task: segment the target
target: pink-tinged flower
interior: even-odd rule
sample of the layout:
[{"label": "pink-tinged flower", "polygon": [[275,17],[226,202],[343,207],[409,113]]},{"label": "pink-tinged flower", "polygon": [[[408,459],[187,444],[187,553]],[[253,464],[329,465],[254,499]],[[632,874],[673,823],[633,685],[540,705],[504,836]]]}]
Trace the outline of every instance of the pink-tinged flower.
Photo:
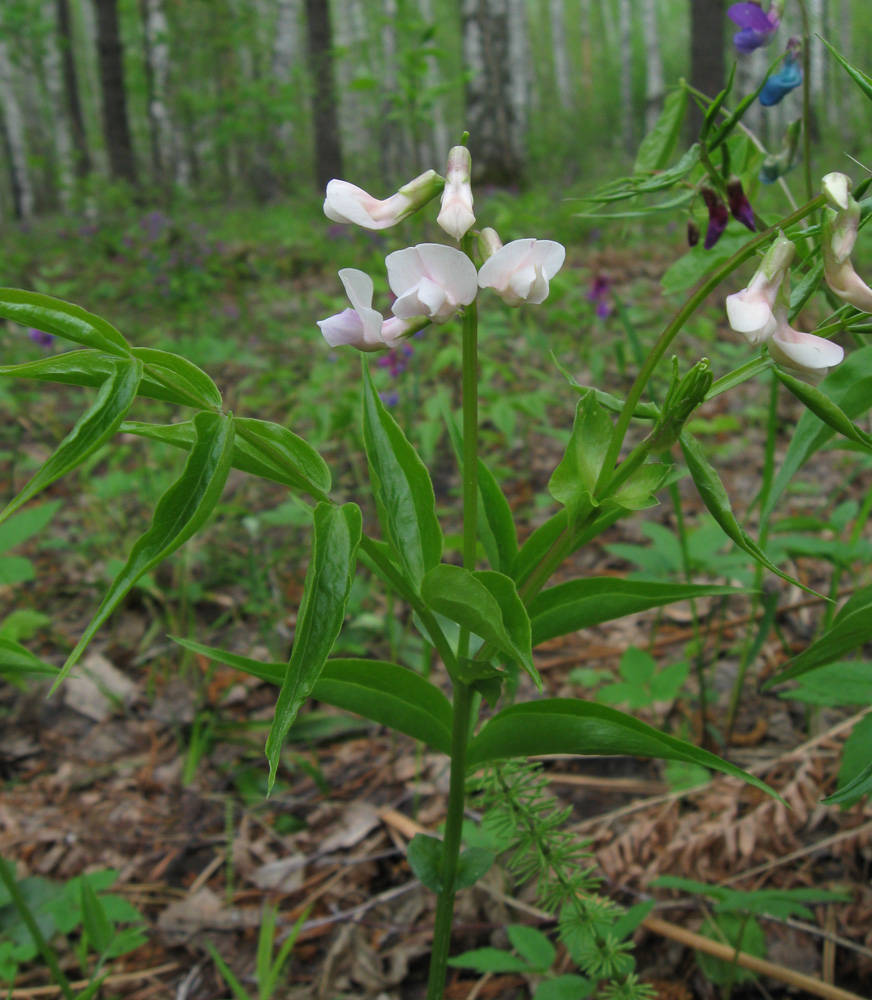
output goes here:
[{"label": "pink-tinged flower", "polygon": [[449,151],[445,185],[442,194],[441,209],[436,221],[443,230],[458,241],[463,237],[475,222],[473,211],[473,199],[470,182],[471,170],[471,155],[465,146],[456,146]]},{"label": "pink-tinged flower", "polygon": [[844,351],[840,346],[824,338],[794,330],[787,322],[787,311],[785,307],[783,319],[768,345],[770,354],[777,364],[816,382],[825,377],[829,370],[844,359]]},{"label": "pink-tinged flower", "polygon": [[744,192],[741,180],[736,177],[731,177],[726,186],[730,214],[752,232],[756,232],[756,225],[752,206]]},{"label": "pink-tinged flower", "polygon": [[732,329],[744,335],[753,346],[768,340],[775,332],[778,325],[774,311],[776,299],[795,252],[795,245],[781,233],[769,249],[747,288],[726,297],[726,307],[728,320]]},{"label": "pink-tinged flower", "polygon": [[481,288],[493,288],[497,295],[509,306],[516,307],[525,303],[539,304],[545,300],[549,293],[549,283],[563,265],[566,251],[560,243],[545,240],[523,239],[514,241],[497,249],[486,259],[479,272],[478,283]]},{"label": "pink-tinged flower", "polygon": [[702,187],[701,193],[709,214],[709,220],[704,243],[704,249],[708,250],[714,247],[727,227],[729,216],[727,208],[720,196],[712,189],[708,187]]},{"label": "pink-tinged flower", "polygon": [[780,24],[781,8],[784,4],[772,0],[768,13],[764,13],[759,3],[749,2],[736,3],[728,9],[727,16],[741,29],[734,37],[734,43],[740,52],[747,53],[770,43]]},{"label": "pink-tinged flower", "polygon": [[414,317],[425,317],[431,322],[438,325],[445,323],[461,306],[471,303],[477,294],[477,279],[475,265],[461,250],[439,244],[420,244],[389,254],[386,260],[389,285],[397,298],[392,307],[395,316],[402,320],[408,320]]},{"label": "pink-tinged flower", "polygon": [[844,301],[865,312],[872,312],[872,290],[856,273],[850,258],[859,228],[860,206],[850,193],[851,181],[845,174],[831,173],[824,178],[822,188],[829,206],[824,210],[821,233],[821,245],[826,281],[832,291]]},{"label": "pink-tinged flower", "polygon": [[413,319],[403,320],[396,318],[384,320],[381,313],[372,308],[373,284],[372,279],[362,271],[348,268],[339,271],[339,276],[353,307],[317,323],[327,343],[332,347],[348,345],[366,352],[378,351],[397,347],[402,341],[427,325],[428,320],[419,315]]},{"label": "pink-tinged flower", "polygon": [[429,170],[398,190],[395,194],[384,200],[378,200],[362,189],[346,181],[335,179],[328,182],[323,210],[326,216],[332,221],[344,224],[353,223],[370,230],[380,230],[392,227],[418,210],[434,198],[443,189],[444,181],[435,171]]}]

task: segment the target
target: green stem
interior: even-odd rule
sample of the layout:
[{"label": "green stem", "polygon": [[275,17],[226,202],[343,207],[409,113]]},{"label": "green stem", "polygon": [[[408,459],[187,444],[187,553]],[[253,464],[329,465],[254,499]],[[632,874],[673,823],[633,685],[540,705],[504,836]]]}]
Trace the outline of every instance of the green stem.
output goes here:
[{"label": "green stem", "polygon": [[798,222],[822,206],[826,199],[821,195],[802,206],[795,212],[783,219],[777,227],[771,227],[752,239],[707,277],[668,324],[649,353],[632,386],[617,421],[606,456],[601,468],[595,491],[598,497],[603,487],[611,477],[618,459],[633,413],[654,370],[670,345],[690,317],[716,287],[735,270],[754,255],[757,249],[773,238],[779,229],[785,229]]},{"label": "green stem", "polygon": [[[477,552],[478,461],[478,367],[477,344],[477,304],[475,300],[465,307],[463,319],[462,348],[463,465],[462,487],[463,499],[463,567],[471,572],[475,569]],[[469,648],[469,631],[461,628],[458,649],[458,657],[468,656]],[[462,249],[472,261],[473,255],[473,237],[467,234],[462,241]]]},{"label": "green stem", "polygon": [[469,735],[473,725],[473,707],[477,700],[472,698],[469,686],[458,681],[455,685],[454,696],[449,795],[443,845],[440,878],[442,889],[438,896],[428,985],[427,1000],[442,1000],[446,976],[452,929],[455,895],[454,889],[461,843],[466,789],[466,758]]},{"label": "green stem", "polygon": [[45,939],[17,883],[14,872],[6,859],[0,856],[0,881],[5,887],[13,904],[56,983],[67,1000],[74,1000],[75,994],[69,981],[61,969],[54,951]]}]

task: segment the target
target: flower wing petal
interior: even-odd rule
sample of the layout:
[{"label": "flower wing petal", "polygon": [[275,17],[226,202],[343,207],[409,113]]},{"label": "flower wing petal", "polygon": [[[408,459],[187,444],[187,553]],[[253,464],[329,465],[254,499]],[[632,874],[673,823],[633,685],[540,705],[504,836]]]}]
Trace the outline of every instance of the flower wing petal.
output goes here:
[{"label": "flower wing petal", "polygon": [[417,247],[408,247],[394,252],[388,255],[385,262],[387,269],[389,286],[394,294],[401,298],[411,289],[415,287],[427,273]]},{"label": "flower wing petal", "polygon": [[727,10],[727,15],[739,28],[748,29],[761,33],[771,32],[773,28],[773,23],[767,15],[757,3],[749,2],[741,2],[733,5]]},{"label": "flower wing petal", "polygon": [[787,327],[777,331],[769,346],[770,352],[776,361],[786,366],[811,374],[818,373],[838,364],[843,360],[844,352],[841,346],[818,336],[797,331]]},{"label": "flower wing petal", "polygon": [[428,277],[445,289],[448,297],[458,304],[470,304],[477,294],[478,284],[476,268],[467,255],[458,249],[440,244],[419,244],[414,248],[417,252]]}]

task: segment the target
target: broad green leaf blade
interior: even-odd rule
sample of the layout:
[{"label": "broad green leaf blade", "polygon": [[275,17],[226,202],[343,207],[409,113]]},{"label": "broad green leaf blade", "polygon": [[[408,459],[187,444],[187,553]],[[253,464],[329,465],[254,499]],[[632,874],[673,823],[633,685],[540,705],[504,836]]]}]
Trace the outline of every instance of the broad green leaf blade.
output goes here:
[{"label": "broad green leaf blade", "polygon": [[[872,759],[869,759],[869,763],[851,780],[845,784],[836,792],[821,801],[826,805],[840,805],[848,807],[854,804],[863,796],[872,792]],[[872,740],[866,750],[867,756],[872,758]]]},{"label": "broad green leaf blade", "polygon": [[[872,404],[872,345],[854,351],[822,381],[818,390],[842,410],[849,419],[854,420],[868,410]],[[783,463],[776,477],[762,516],[767,519],[778,500],[795,474],[809,458],[833,436],[834,430],[813,413],[807,410],[800,418],[793,434]]]},{"label": "broad green leaf blade", "polygon": [[862,92],[868,99],[872,100],[872,78],[862,71],[852,65],[831,45],[825,39],[821,38],[821,40],[836,60],[846,71]]},{"label": "broad green leaf blade", "polygon": [[383,531],[407,577],[415,588],[419,588],[424,575],[440,562],[442,550],[442,533],[435,511],[435,495],[427,469],[399,426],[383,405],[374,387],[367,365],[363,363],[363,431],[372,485]]},{"label": "broad green leaf blade", "polygon": [[56,450],[20,492],[0,514],[1,522],[41,491],[82,463],[117,432],[126,414],[134,403],[142,373],[142,364],[132,359],[118,362],[114,373],[106,379],[92,407],[85,412]]},{"label": "broad green leaf blade", "polygon": [[234,435],[232,418],[201,411],[194,419],[197,440],[189,455],[181,476],[161,497],[155,510],[151,526],[135,543],[124,566],[110,587],[90,624],[67,660],[52,690],[54,691],[80,657],[94,635],[118,606],[137,580],[177,549],[201,528],[219,500],[230,469]]},{"label": "broad green leaf blade", "polygon": [[511,579],[493,571],[472,572],[457,566],[442,564],[431,570],[424,578],[421,588],[422,596],[430,609],[448,618],[493,645],[507,657],[520,661],[535,679],[536,675],[532,660],[529,618]]},{"label": "broad green leaf blade", "polygon": [[802,653],[790,660],[781,672],[766,682],[765,688],[794,678],[840,659],[847,653],[863,645],[872,639],[872,585],[856,592],[837,613],[828,631],[814,642]]},{"label": "broad green leaf blade", "polygon": [[681,130],[688,103],[688,94],[686,88],[682,87],[667,96],[663,109],[652,130],[644,138],[639,148],[634,168],[635,174],[665,169],[675,149]]},{"label": "broad green leaf blade", "polygon": [[552,474],[548,486],[551,496],[566,507],[570,524],[585,516],[599,504],[594,495],[595,489],[613,432],[613,425],[603,406],[598,402],[594,393],[587,393],[578,402],[571,435],[564,456]]},{"label": "broad green leaf blade", "polygon": [[124,338],[116,328],[106,321],[80,307],[43,294],[8,288],[0,288],[0,317],[7,319],[116,356],[129,357],[132,351]]},{"label": "broad green leaf blade", "polygon": [[274,717],[266,743],[266,753],[270,766],[269,791],[275,783],[282,745],[301,705],[309,697],[341,629],[356,565],[356,554],[362,531],[362,519],[359,507],[351,502],[340,507],[319,502],[314,513],[312,553],[305,581],[303,598],[298,613],[293,648],[277,701]]},{"label": "broad green leaf blade", "polygon": [[165,382],[182,396],[202,407],[220,412],[223,405],[222,397],[213,380],[204,372],[190,361],[176,354],[152,348],[134,348],[132,353],[154,372],[158,372],[160,381]]},{"label": "broad green leaf blade", "polygon": [[[97,350],[78,350],[16,365],[0,366],[0,377],[17,377],[94,388],[99,388],[115,370],[115,361],[113,357]],[[189,405],[189,395],[181,393],[153,379],[144,371],[139,388],[139,394],[148,398],[181,405]]]},{"label": "broad green leaf blade", "polygon": [[[510,575],[518,549],[518,545],[513,513],[499,484],[483,460],[479,457],[477,482],[478,486],[477,525],[480,539],[492,569]],[[463,469],[463,447],[462,434],[451,412],[446,409],[445,420],[461,473]]]},{"label": "broad green leaf blade", "polygon": [[17,514],[15,518],[0,526],[0,555],[41,532],[50,522],[62,505],[61,500],[53,500],[28,509]]},{"label": "broad green leaf blade", "polygon": [[567,510],[563,508],[532,532],[520,548],[514,563],[512,575],[518,587],[523,585],[562,535],[569,532],[569,520]]},{"label": "broad green leaf blade", "polygon": [[491,851],[481,847],[470,847],[460,854],[454,881],[455,892],[470,887],[486,874],[493,864],[495,856]]},{"label": "broad green leaf blade", "polygon": [[742,593],[741,589],[727,586],[666,583],[605,577],[590,577],[561,584],[543,591],[533,601],[529,607],[534,647],[549,639],[613,620],[679,601],[697,598]]},{"label": "broad green leaf blade", "polygon": [[507,933],[513,948],[529,963],[530,967],[544,972],[550,969],[556,957],[556,949],[547,936],[536,928],[520,924],[508,925]]},{"label": "broad green leaf blade", "polygon": [[407,850],[407,860],[413,873],[424,886],[437,893],[442,892],[442,886],[440,874],[442,854],[442,842],[434,836],[418,833],[410,841]]},{"label": "broad green leaf blade", "polygon": [[6,676],[11,677],[15,676],[44,675],[52,676],[57,674],[58,668],[42,661],[23,646],[13,640],[0,636],[0,677]]},{"label": "broad green leaf blade", "polygon": [[812,590],[779,569],[740,524],[733,513],[728,494],[716,471],[706,460],[698,443],[688,432],[684,431],[679,438],[684,457],[699,494],[705,505],[726,535],[741,549],[750,555],[763,566],[780,577],[808,592],[819,596]]},{"label": "broad green leaf blade", "polygon": [[496,714],[470,743],[468,750],[468,767],[472,769],[490,761],[549,754],[610,755],[642,756],[691,762],[739,778],[778,798],[764,782],[711,753],[660,731],[612,708],[578,699],[562,699],[556,698],[513,705]]},{"label": "broad green leaf blade", "polygon": [[108,948],[113,936],[113,930],[100,900],[94,890],[86,879],[82,879],[80,887],[80,897],[83,926],[90,940],[91,945],[98,954],[103,954]]},{"label": "broad green leaf blade", "polygon": [[247,451],[278,468],[287,479],[293,481],[296,488],[301,489],[321,500],[325,500],[332,484],[329,468],[316,450],[304,440],[282,425],[253,418],[236,418],[237,432],[248,447]]},{"label": "broad green leaf blade", "polygon": [[468,968],[480,974],[492,973],[529,973],[534,971],[525,959],[494,947],[485,947],[466,952],[448,960],[448,965],[457,968]]},{"label": "broad green leaf blade", "polygon": [[819,389],[800,380],[775,367],[775,375],[805,407],[831,429],[857,444],[872,452],[872,437],[856,425],[841,408]]}]

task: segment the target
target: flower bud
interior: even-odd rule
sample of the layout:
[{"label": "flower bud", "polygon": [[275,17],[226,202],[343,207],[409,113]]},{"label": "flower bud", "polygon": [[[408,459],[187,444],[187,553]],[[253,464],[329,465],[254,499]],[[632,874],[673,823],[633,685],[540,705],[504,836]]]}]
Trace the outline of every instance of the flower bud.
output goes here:
[{"label": "flower bud", "polygon": [[707,186],[701,189],[701,194],[707,207],[709,215],[709,220],[704,243],[704,249],[708,250],[715,246],[726,228],[729,219],[727,208],[720,196],[711,188]]},{"label": "flower bud", "polygon": [[476,221],[473,212],[473,199],[470,182],[471,170],[471,157],[468,149],[464,146],[455,146],[449,151],[445,185],[442,194],[441,210],[437,218],[438,223],[450,236],[459,241]]},{"label": "flower bud", "polygon": [[733,217],[751,231],[756,233],[756,225],[752,207],[744,192],[741,180],[733,175],[728,181],[726,187],[730,212]]},{"label": "flower bud", "polygon": [[713,382],[713,376],[708,359],[703,357],[683,378],[679,377],[678,358],[672,357],[673,369],[669,388],[659,416],[649,436],[652,452],[666,451],[676,443],[687,420],[698,406],[703,402]]},{"label": "flower bud", "polygon": [[698,225],[695,220],[691,218],[688,220],[687,227],[687,242],[689,247],[693,248],[698,244],[700,237],[700,230]]},{"label": "flower bud", "polygon": [[370,230],[380,230],[392,227],[431,201],[444,188],[444,181],[434,170],[429,170],[402,187],[392,196],[384,200],[376,199],[360,188],[345,181],[334,179],[328,182],[323,210],[326,216],[332,221],[343,224],[353,223]]}]

